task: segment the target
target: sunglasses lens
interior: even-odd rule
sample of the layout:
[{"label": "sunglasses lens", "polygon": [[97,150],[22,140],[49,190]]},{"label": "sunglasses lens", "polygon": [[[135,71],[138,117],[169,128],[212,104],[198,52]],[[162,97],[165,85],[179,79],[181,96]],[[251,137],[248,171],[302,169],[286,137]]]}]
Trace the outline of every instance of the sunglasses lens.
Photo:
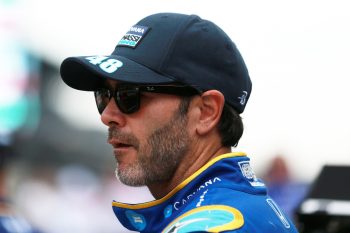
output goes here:
[{"label": "sunglasses lens", "polygon": [[119,108],[123,113],[133,113],[139,110],[140,102],[139,88],[137,87],[127,87],[129,88],[125,88],[119,89],[116,98],[117,101],[116,101]]},{"label": "sunglasses lens", "polygon": [[111,94],[110,90],[106,89],[100,89],[94,92],[96,104],[99,112],[101,115],[102,113],[108,104],[111,97]]}]

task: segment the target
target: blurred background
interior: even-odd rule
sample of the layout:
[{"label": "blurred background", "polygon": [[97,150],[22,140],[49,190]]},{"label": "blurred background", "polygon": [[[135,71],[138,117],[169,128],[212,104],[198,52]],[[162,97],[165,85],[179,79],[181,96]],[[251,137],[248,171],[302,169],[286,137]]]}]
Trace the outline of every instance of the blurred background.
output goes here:
[{"label": "blurred background", "polygon": [[[114,176],[114,160],[110,146],[106,144],[107,130],[100,122],[92,94],[73,90],[64,85],[59,76],[59,66],[63,59],[69,56],[110,54],[119,40],[132,25],[145,16],[159,12],[172,12],[196,14],[217,24],[229,35],[239,48],[247,64],[253,83],[253,91],[248,105],[243,115],[245,131],[236,151],[245,151],[251,158],[256,174],[265,179],[270,188],[270,193],[290,217],[294,218],[300,201],[307,199],[308,193],[324,166],[350,166],[350,126],[349,93],[350,75],[349,63],[350,45],[350,3],[345,0],[297,0],[293,1],[201,0],[137,0],[128,2],[115,0],[84,1],[5,0],[0,0],[0,142],[1,161],[0,182],[0,210],[5,210],[3,216],[16,215],[20,221],[11,223],[12,232],[34,232],[30,225],[44,233],[73,232],[96,233],[129,232],[121,228],[112,211],[111,200],[134,203],[153,200],[146,188],[131,188],[120,184]],[[335,232],[334,227],[322,232]]]}]

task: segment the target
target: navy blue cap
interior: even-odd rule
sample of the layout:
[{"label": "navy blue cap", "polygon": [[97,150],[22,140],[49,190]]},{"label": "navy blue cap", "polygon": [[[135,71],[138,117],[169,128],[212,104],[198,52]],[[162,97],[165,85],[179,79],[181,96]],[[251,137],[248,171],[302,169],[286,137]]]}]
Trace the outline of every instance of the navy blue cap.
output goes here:
[{"label": "navy blue cap", "polygon": [[236,46],[224,31],[212,22],[202,19],[198,16],[173,13],[160,13],[146,17],[133,26],[122,38],[111,55],[71,57],[67,58],[62,62],[60,70],[63,81],[71,87],[79,90],[92,91],[96,90],[106,78],[126,82],[141,84],[153,84],[182,83],[192,86],[202,91],[215,89],[223,93],[226,102],[234,108],[237,112],[242,113],[245,107],[251,92],[252,84],[244,61]]}]

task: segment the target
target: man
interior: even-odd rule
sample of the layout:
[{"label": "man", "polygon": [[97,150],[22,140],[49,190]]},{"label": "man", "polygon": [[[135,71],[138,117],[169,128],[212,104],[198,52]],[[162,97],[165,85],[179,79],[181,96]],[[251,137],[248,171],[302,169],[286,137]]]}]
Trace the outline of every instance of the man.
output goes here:
[{"label": "man", "polygon": [[239,114],[243,112],[251,92],[251,82],[244,62],[237,48],[227,35],[215,24],[197,16],[171,13],[162,13],[149,16],[141,20],[126,33],[118,43],[112,55],[100,56],[70,57],[64,60],[61,66],[61,75],[64,81],[73,88],[94,92],[97,105],[102,121],[109,129],[108,141],[113,147],[117,165],[116,173],[121,182],[133,186],[146,185],[157,200],[140,204],[129,204],[113,202],[113,209],[120,222],[131,231],[147,232],[264,232],[268,233],[297,232],[291,221],[287,219],[277,205],[267,194],[265,186],[254,174],[249,164],[249,158],[243,153],[231,153],[231,147],[237,144],[243,132],[243,125]]}]

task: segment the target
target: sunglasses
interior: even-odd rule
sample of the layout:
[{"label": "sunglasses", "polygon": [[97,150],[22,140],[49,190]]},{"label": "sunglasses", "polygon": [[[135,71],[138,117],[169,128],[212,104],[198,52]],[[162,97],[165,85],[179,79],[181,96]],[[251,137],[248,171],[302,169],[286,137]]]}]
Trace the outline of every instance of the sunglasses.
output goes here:
[{"label": "sunglasses", "polygon": [[111,90],[107,88],[100,88],[94,92],[95,99],[99,113],[101,114],[109,103],[112,97],[113,97],[119,109],[125,114],[129,114],[137,112],[140,108],[140,93],[143,92],[160,93],[176,95],[181,96],[192,96],[201,93],[193,87],[189,86],[179,85],[140,85],[124,84],[120,84],[115,90]]}]

